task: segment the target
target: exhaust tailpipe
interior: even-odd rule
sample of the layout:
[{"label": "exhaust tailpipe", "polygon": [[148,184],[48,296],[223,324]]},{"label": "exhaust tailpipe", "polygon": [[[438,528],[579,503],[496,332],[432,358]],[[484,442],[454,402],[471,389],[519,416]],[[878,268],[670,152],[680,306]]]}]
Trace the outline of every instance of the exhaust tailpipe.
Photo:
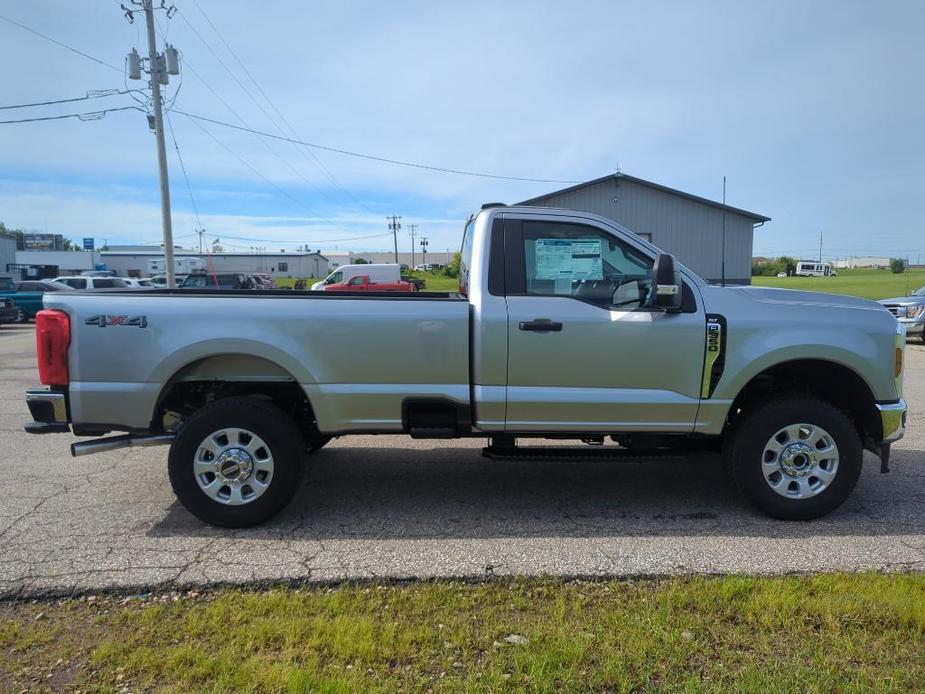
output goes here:
[{"label": "exhaust tailpipe", "polygon": [[175,438],[175,434],[168,434],[141,436],[127,434],[84,442],[80,442],[71,444],[71,453],[73,457],[77,457],[124,448],[161,445],[170,445]]}]

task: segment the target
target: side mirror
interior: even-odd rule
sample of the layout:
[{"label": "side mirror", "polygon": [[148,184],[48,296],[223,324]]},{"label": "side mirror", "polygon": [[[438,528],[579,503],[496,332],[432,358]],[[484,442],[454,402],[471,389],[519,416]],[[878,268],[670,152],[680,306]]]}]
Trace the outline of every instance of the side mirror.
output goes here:
[{"label": "side mirror", "polygon": [[653,268],[653,278],[652,291],[649,302],[650,306],[663,309],[667,311],[677,311],[681,309],[682,301],[682,282],[680,272],[677,268],[674,256],[670,254],[659,254],[656,258]]}]

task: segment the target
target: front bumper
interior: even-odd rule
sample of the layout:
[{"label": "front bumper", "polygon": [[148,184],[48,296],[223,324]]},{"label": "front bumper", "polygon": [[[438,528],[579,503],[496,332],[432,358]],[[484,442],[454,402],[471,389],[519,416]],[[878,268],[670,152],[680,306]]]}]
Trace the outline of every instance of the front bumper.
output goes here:
[{"label": "front bumper", "polygon": [[905,329],[907,337],[910,336],[916,336],[921,337],[925,331],[925,322],[919,320],[903,319],[899,319],[899,322]]},{"label": "front bumper", "polygon": [[907,414],[907,406],[904,399],[900,399],[897,403],[877,404],[876,406],[880,414],[882,426],[882,442],[887,444],[892,443],[902,438],[904,434]]},{"label": "front bumper", "polygon": [[42,389],[26,390],[26,401],[34,421],[27,423],[24,428],[27,432],[39,434],[50,433],[62,433],[70,431],[68,414],[67,397],[65,393]]}]

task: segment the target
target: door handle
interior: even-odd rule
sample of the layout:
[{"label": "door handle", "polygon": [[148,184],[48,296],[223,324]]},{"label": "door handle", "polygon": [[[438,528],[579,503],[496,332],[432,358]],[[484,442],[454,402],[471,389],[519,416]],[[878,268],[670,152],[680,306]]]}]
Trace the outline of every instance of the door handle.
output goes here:
[{"label": "door handle", "polygon": [[523,331],[552,332],[560,332],[563,328],[563,324],[560,322],[554,322],[548,319],[536,319],[532,321],[521,321],[519,324],[519,329]]}]

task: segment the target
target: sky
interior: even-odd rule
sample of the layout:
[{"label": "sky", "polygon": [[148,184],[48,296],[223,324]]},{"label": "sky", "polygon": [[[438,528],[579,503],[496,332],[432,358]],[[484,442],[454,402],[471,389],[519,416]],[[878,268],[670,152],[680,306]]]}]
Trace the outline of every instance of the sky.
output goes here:
[{"label": "sky", "polygon": [[[228,250],[269,249],[390,250],[393,243],[385,217],[402,215],[399,250],[410,251],[409,224],[429,239],[429,250],[456,250],[466,216],[486,201],[518,202],[584,180],[620,171],[708,198],[721,199],[723,175],[727,176],[727,203],[773,218],[755,233],[755,255],[816,256],[821,233],[825,258],[878,254],[916,259],[925,254],[925,231],[920,210],[925,148],[925,2],[591,2],[349,2],[174,0],[178,11],[169,19],[158,10],[158,44],[170,43],[181,52],[182,73],[165,88],[171,132],[166,134],[175,243],[196,246],[198,227]],[[124,110],[97,119],[0,124],[0,220],[9,226],[116,244],[160,243],[161,222],[155,141],[142,110]],[[75,5],[64,0],[0,0],[0,14],[109,65],[83,57],[0,18],[0,106],[85,96],[89,90],[144,90],[144,82],[125,79],[124,57],[133,47],[147,53],[143,17],[129,25],[116,0],[93,0]],[[470,176],[389,164],[275,140],[190,118],[179,111],[330,147],[424,165],[548,182]],[[0,121],[146,105],[143,92],[49,106],[0,110]]]}]

